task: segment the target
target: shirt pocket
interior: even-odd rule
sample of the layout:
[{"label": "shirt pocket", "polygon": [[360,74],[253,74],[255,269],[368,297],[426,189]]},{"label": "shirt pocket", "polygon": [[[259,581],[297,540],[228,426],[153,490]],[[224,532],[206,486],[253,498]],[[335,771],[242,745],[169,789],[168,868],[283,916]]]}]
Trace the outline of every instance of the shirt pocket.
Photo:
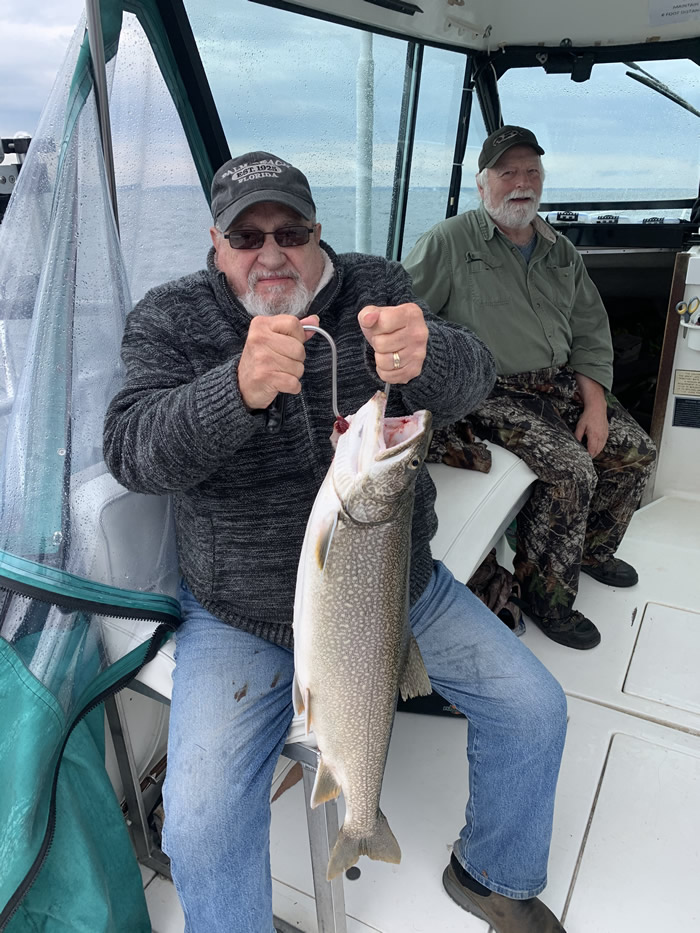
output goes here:
[{"label": "shirt pocket", "polygon": [[502,262],[489,254],[469,251],[465,255],[465,265],[469,283],[470,297],[473,305],[490,308],[498,308],[508,306],[512,301],[512,295],[505,276]]},{"label": "shirt pocket", "polygon": [[573,261],[567,264],[557,264],[553,262],[547,262],[544,269],[545,277],[545,288],[555,306],[568,318],[570,318],[575,296],[575,270]]}]

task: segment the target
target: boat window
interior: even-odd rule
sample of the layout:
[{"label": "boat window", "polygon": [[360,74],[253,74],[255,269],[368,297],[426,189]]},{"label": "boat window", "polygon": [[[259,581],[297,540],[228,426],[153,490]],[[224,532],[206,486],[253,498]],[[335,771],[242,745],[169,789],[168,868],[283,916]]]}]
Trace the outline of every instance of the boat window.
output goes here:
[{"label": "boat window", "polygon": [[203,268],[211,242],[209,235],[211,216],[179,117],[141,25],[133,14],[124,13],[118,56],[110,64],[113,74],[110,103],[121,244],[132,300],[137,301],[151,287]]},{"label": "boat window", "polygon": [[232,155],[258,150],[269,151],[294,163],[309,177],[325,239],[338,252],[356,249],[383,255],[386,248],[408,42],[239,0],[224,4],[210,0],[184,0],[187,11]]},{"label": "boat window", "polygon": [[478,158],[483,142],[487,135],[483,118],[476,96],[472,105],[465,156],[463,162],[462,179],[459,197],[458,212],[474,209],[481,203],[476,186],[475,177],[478,171]]},{"label": "boat window", "polygon": [[[466,58],[463,54],[427,47],[424,52],[412,160],[411,177],[404,232],[402,256],[408,253],[420,235],[445,217],[446,213],[465,70]],[[474,99],[472,110],[472,120],[478,109],[478,105]]]},{"label": "boat window", "polygon": [[[640,82],[655,78],[700,111],[700,69],[691,61],[638,62],[638,67],[621,63],[594,65],[590,79],[578,84],[565,74],[547,74],[541,69],[511,69],[498,81],[504,122],[532,127],[545,151],[546,182],[543,201],[575,209],[577,205],[622,202],[614,211],[636,221],[650,215],[689,219],[689,208],[649,206],[635,211],[631,202],[697,198],[698,184],[698,116]],[[597,217],[595,207],[582,208]]]}]

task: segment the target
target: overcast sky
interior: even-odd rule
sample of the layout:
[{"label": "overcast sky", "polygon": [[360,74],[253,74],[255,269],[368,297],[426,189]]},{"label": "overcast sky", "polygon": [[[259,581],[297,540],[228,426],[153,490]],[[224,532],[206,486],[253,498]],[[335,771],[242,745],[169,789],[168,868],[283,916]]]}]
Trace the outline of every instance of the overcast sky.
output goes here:
[{"label": "overcast sky", "polygon": [[[355,77],[360,48],[359,31],[234,0],[186,0],[209,78],[232,151],[260,148],[271,149],[313,168],[316,184],[353,184],[355,167]],[[624,75],[623,65],[595,67],[592,81],[577,86],[565,75],[511,73],[501,82],[504,120],[534,127],[547,153],[548,184],[581,186],[643,186],[662,178],[668,187],[697,185],[699,120]],[[21,130],[33,136],[42,110],[85,4],[81,0],[23,0],[0,7],[0,135],[11,136]],[[424,66],[412,184],[443,186],[449,175],[464,59],[461,55],[427,49]],[[390,184],[393,173],[406,44],[398,39],[374,38],[374,184]],[[689,63],[658,63],[644,66],[700,108],[700,69]],[[472,179],[483,130],[475,106],[464,175]],[[134,78],[134,91],[144,93]]]},{"label": "overcast sky", "polygon": [[11,136],[20,131],[34,135],[42,108],[50,91],[76,25],[84,8],[84,2],[78,0],[21,0],[18,3],[0,3],[0,86],[3,90],[0,100],[0,136]]}]

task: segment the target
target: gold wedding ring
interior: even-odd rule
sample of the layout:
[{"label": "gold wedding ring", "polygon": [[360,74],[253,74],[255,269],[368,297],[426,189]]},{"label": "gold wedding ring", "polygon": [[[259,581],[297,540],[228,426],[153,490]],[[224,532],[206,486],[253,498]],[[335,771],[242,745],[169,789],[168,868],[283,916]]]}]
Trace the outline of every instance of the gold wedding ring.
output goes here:
[{"label": "gold wedding ring", "polygon": [[398,352],[393,352],[393,368],[396,370],[400,369],[401,363],[400,357]]}]

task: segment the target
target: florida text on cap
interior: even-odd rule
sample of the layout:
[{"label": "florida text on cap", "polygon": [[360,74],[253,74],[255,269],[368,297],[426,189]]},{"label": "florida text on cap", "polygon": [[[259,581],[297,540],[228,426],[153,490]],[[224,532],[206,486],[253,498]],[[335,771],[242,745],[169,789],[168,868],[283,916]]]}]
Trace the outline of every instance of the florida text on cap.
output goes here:
[{"label": "florida text on cap", "polygon": [[212,196],[211,207],[215,224],[221,231],[226,231],[237,217],[252,205],[263,202],[274,202],[286,205],[307,220],[315,216],[316,208],[306,176],[288,162],[268,152],[256,151],[233,158],[222,165],[214,175],[211,192]]}]

